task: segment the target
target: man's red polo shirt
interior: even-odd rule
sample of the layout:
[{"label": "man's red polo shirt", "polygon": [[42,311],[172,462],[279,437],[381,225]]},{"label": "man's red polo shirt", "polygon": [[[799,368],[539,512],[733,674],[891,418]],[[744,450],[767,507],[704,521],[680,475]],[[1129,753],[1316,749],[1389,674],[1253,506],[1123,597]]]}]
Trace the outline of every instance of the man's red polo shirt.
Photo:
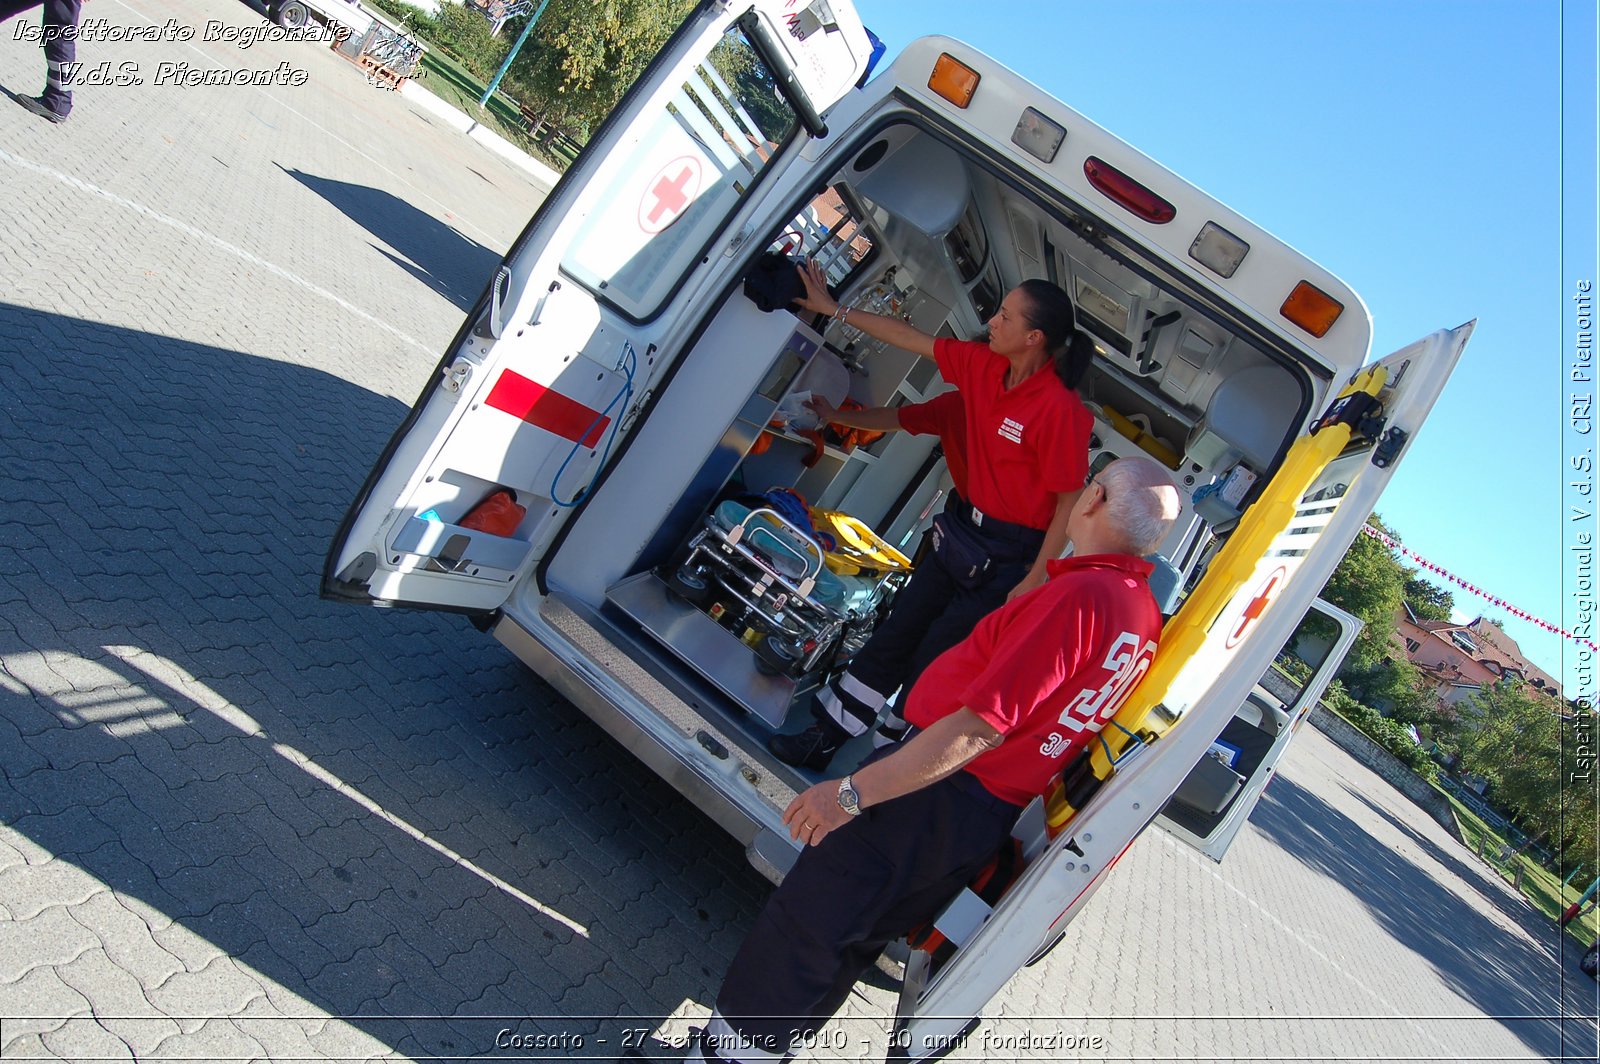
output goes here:
[{"label": "man's red polo shirt", "polygon": [[941,438],[947,467],[956,492],[967,499],[966,429],[964,403],[960,391],[947,391],[925,402],[898,407],[898,419],[902,429],[913,434],[935,434]]},{"label": "man's red polo shirt", "polygon": [[962,496],[989,517],[1038,529],[1047,529],[1055,512],[1056,495],[1082,489],[1088,476],[1088,445],[1093,419],[1075,392],[1064,385],[1050,366],[1037,372],[1009,391],[1003,386],[1010,363],[983,343],[940,338],[934,341],[935,357],[943,378],[960,390],[966,411],[967,479],[970,490]]},{"label": "man's red polo shirt", "polygon": [[1092,555],[1048,562],[1048,582],[987,615],[968,638],[933,660],[908,695],[904,719],[923,728],[965,706],[1002,733],[1004,742],[965,766],[995,796],[1022,806],[1045,790],[1053,776],[1105,725],[1149,667],[1161,629],[1161,616],[1146,581],[1152,565],[1129,555]]}]

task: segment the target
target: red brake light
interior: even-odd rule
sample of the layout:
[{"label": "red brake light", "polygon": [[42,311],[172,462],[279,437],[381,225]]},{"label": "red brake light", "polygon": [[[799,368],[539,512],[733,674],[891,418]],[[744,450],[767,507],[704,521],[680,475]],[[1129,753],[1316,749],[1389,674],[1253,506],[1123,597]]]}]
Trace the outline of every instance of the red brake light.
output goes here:
[{"label": "red brake light", "polygon": [[1085,160],[1084,171],[1091,184],[1100,192],[1137,216],[1156,224],[1166,224],[1176,216],[1175,206],[1124,173],[1092,156]]}]

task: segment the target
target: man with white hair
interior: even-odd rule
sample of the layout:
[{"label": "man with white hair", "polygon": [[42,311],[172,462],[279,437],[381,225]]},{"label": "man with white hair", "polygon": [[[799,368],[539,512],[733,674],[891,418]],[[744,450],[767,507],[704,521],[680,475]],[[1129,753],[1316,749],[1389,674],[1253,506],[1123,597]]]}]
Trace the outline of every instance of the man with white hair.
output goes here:
[{"label": "man with white hair", "polygon": [[725,977],[710,1023],[692,1059],[746,1063],[782,1061],[833,1015],[859,977],[888,943],[932,919],[1001,848],[1022,808],[1039,795],[1114,714],[1149,668],[1161,629],[1161,615],[1146,583],[1152,566],[1142,559],[1163,541],[1179,511],[1178,491],[1164,467],[1138,456],[1113,462],[1081,493],[1067,521],[1073,555],[1048,564],[1049,581],[987,615],[968,638],[931,662],[906,699],[905,718],[920,730],[907,741],[876,754],[852,775],[818,784],[797,796],[783,815],[793,837],[805,845],[795,865],[758,917]]}]

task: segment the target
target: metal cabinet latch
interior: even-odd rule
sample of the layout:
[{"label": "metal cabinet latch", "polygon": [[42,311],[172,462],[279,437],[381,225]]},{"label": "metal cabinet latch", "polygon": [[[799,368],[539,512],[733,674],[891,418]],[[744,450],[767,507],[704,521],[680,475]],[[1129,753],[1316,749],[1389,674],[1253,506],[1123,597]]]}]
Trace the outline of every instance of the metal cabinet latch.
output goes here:
[{"label": "metal cabinet latch", "polygon": [[1397,427],[1391,427],[1383,435],[1375,447],[1371,457],[1372,464],[1379,468],[1387,468],[1393,461],[1410,436],[1405,430]]}]

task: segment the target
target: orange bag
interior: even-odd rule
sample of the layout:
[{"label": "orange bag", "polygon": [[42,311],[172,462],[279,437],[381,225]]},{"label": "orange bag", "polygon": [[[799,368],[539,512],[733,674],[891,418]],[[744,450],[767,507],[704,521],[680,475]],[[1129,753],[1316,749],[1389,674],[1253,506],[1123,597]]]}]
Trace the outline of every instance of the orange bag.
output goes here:
[{"label": "orange bag", "polygon": [[497,489],[469,511],[458,523],[460,527],[505,537],[511,537],[527,512],[526,508],[517,503],[513,492],[508,489]]}]

